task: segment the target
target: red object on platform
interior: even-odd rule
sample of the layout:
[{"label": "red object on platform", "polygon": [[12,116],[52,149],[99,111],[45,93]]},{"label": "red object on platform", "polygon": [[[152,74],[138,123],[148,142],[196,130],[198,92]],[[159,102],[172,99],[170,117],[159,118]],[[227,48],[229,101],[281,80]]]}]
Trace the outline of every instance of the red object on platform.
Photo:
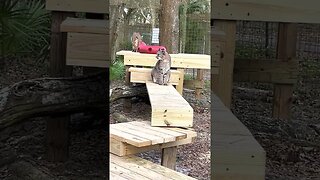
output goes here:
[{"label": "red object on platform", "polygon": [[141,43],[140,44],[138,48],[138,52],[143,53],[153,54],[157,54],[158,50],[161,48],[167,49],[163,46],[157,46],[151,45],[147,45],[143,42]]}]

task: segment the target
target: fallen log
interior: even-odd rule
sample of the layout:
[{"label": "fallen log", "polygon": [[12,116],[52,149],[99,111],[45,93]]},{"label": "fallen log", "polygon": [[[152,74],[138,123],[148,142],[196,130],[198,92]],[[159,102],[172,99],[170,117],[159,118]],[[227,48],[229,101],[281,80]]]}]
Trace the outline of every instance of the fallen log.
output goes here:
[{"label": "fallen log", "polygon": [[108,109],[108,75],[104,73],[87,76],[64,78],[41,78],[22,81],[4,88],[0,92],[0,130],[20,122],[31,117],[50,116],[76,113],[83,112],[96,111],[97,109],[106,110]]}]

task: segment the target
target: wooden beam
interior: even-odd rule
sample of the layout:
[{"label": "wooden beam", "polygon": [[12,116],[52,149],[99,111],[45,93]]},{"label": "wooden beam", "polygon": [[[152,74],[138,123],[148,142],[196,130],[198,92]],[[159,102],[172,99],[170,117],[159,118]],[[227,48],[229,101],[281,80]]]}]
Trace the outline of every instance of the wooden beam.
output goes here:
[{"label": "wooden beam", "polygon": [[[280,23],[279,25],[277,53],[277,58],[284,62],[289,62],[293,61],[296,57],[296,53],[297,31],[297,24],[284,23]],[[276,83],[274,87],[273,110],[273,117],[283,119],[289,119],[290,117],[290,109],[292,104],[293,94],[293,85],[284,84]]]},{"label": "wooden beam", "polygon": [[103,13],[108,14],[109,12],[109,1],[103,0],[89,0],[91,1],[85,0],[46,0],[46,9],[52,11],[57,11],[76,12],[84,12],[99,13]]},{"label": "wooden beam", "polygon": [[213,74],[212,77],[212,82],[213,90],[220,98],[224,104],[228,107],[230,107],[231,103],[232,90],[233,86],[233,73],[234,61],[235,47],[236,25],[236,21],[232,21],[216,20],[215,23],[215,27],[219,30],[224,32],[226,37],[225,42],[220,42],[221,50],[224,54],[222,58],[220,59],[219,70],[219,74]]},{"label": "wooden beam", "polygon": [[[170,67],[177,68],[185,68],[204,69],[210,69],[210,55],[200,54],[170,54],[172,63]],[[124,57],[124,65],[143,66],[153,66],[155,65],[157,61],[156,56],[155,54],[147,54],[129,51],[120,51],[115,54],[119,55],[123,55]]]},{"label": "wooden beam", "polygon": [[[141,83],[152,82],[151,75],[152,68],[141,68],[131,67],[129,68],[130,76],[130,82],[137,83]],[[178,85],[180,81],[179,80],[181,72],[177,70],[171,70],[171,74],[169,83],[174,85]]]},{"label": "wooden beam", "polygon": [[287,62],[276,60],[262,60],[240,59],[236,59],[234,66],[234,76],[233,74],[234,81],[254,82],[273,83],[293,84],[296,83],[298,74],[298,60],[287,61]]},{"label": "wooden beam", "polygon": [[109,39],[109,35],[98,34],[84,33],[79,33],[70,32],[68,35],[66,62],[69,65],[77,65],[93,67],[103,67],[107,68],[110,63],[110,59],[108,59],[110,53],[109,50],[108,43]]},{"label": "wooden beam", "polygon": [[61,32],[68,32],[83,33],[102,34],[109,34],[109,20],[99,19],[90,19],[74,18],[68,17],[67,19],[63,21],[60,28],[61,30]]},{"label": "wooden beam", "polygon": [[214,19],[236,20],[259,21],[284,22],[303,23],[320,23],[320,11],[318,7],[320,6],[320,2],[317,0],[300,1],[300,0],[259,0],[261,1],[253,0],[221,0],[213,2],[215,3],[211,7],[211,18]]}]

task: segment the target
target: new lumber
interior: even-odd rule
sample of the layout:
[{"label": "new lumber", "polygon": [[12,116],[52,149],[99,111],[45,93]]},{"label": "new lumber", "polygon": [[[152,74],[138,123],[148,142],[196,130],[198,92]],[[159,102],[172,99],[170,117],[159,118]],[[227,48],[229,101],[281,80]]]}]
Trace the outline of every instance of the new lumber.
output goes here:
[{"label": "new lumber", "polygon": [[[210,55],[200,54],[170,54],[171,58],[171,67],[176,68],[185,68],[204,69],[210,69]],[[122,50],[116,53],[118,55],[123,55],[124,57],[124,65],[141,66],[153,66],[155,65],[157,61],[156,56],[155,54],[146,54],[137,52],[127,51]]]},{"label": "new lumber", "polygon": [[[130,82],[137,83],[141,83],[152,82],[151,75],[152,68],[143,68],[131,67],[127,70],[130,72]],[[179,83],[180,76],[180,72],[177,70],[170,70],[171,72],[170,80],[169,83],[173,85],[178,85]]]},{"label": "new lumber", "polygon": [[258,21],[282,22],[305,23],[320,23],[320,11],[318,7],[320,6],[320,1],[316,0],[301,1],[299,0],[259,0],[261,1],[253,0],[222,0],[218,1],[215,1],[213,6],[211,6],[211,19],[235,20]]},{"label": "new lumber", "polygon": [[108,21],[106,20],[90,19],[72,18],[68,18],[61,23],[60,31],[67,33],[67,45],[66,64],[69,65],[79,66],[94,67],[100,67],[104,68],[109,67],[110,62],[109,55],[109,36]]},{"label": "new lumber", "polygon": [[231,111],[224,106],[222,102],[214,93],[212,99],[213,104],[212,108],[213,116],[213,132],[211,140],[212,148],[212,157],[211,161],[213,170],[212,176],[214,180],[223,180],[236,179],[247,180],[256,179],[254,180],[264,179],[265,175],[266,152],[264,150],[256,140],[246,126],[242,124],[242,122],[233,115]]},{"label": "new lumber", "polygon": [[178,92],[172,85],[160,85],[153,83],[146,83],[152,110],[151,123],[152,126],[168,126],[189,127],[193,127],[193,108],[189,104]]},{"label": "new lumber", "polygon": [[47,10],[56,11],[78,12],[83,12],[100,13],[104,13],[108,14],[109,12],[109,1],[103,0],[46,0],[46,8]]},{"label": "new lumber", "polygon": [[110,153],[109,156],[110,156],[110,160],[109,164],[111,176],[115,179],[124,179],[129,180],[133,179],[146,180],[160,179],[167,180],[175,179],[176,180],[194,180],[196,179],[165,167],[151,162],[138,157],[132,155],[121,157],[114,155]]}]

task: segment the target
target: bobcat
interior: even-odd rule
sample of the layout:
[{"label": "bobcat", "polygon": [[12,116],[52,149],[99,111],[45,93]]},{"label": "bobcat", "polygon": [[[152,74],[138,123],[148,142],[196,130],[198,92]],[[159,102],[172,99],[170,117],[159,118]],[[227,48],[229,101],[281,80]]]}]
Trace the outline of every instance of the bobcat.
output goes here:
[{"label": "bobcat", "polygon": [[167,85],[170,79],[171,71],[170,72],[171,64],[171,58],[169,54],[167,52],[165,48],[160,48],[157,53],[156,57],[158,60],[154,68],[152,69],[151,74],[152,81],[160,85]]},{"label": "bobcat", "polygon": [[135,32],[134,32],[132,36],[132,40],[131,38],[132,42],[132,50],[133,52],[137,52],[138,50],[139,45],[142,41],[142,37],[139,33]]}]

